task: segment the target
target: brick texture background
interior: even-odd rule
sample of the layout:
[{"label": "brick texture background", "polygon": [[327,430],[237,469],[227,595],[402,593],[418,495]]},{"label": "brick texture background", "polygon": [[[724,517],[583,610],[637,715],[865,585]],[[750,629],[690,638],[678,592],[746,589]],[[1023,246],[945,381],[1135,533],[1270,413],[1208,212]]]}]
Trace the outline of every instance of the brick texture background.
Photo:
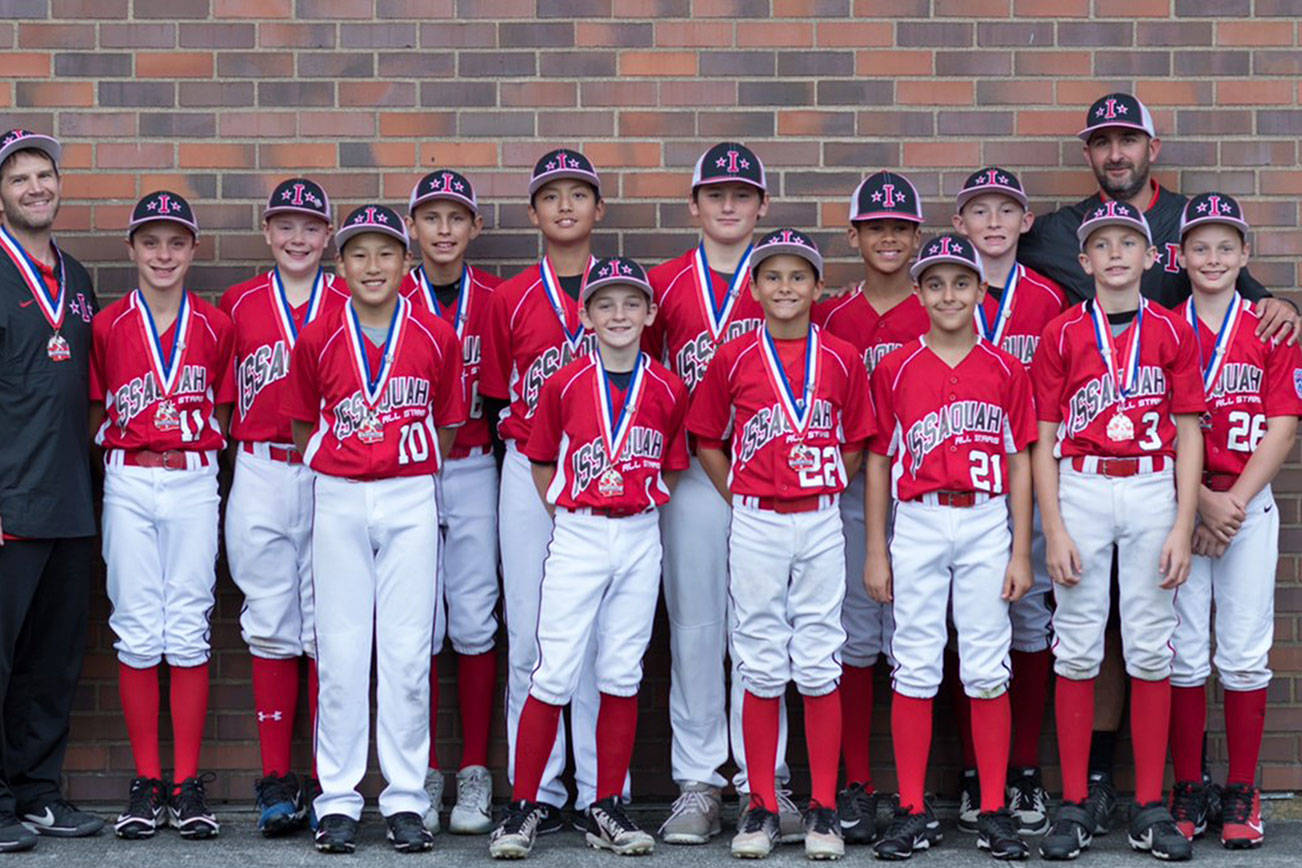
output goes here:
[{"label": "brick texture background", "polygon": [[[1187,193],[1216,187],[1244,198],[1255,229],[1253,270],[1268,286],[1287,293],[1298,285],[1302,49],[1296,0],[486,0],[0,0],[0,124],[56,133],[65,143],[65,200],[59,238],[93,270],[102,299],[115,298],[133,285],[119,238],[135,197],[162,186],[193,200],[206,235],[191,286],[212,295],[265,264],[265,248],[256,227],[262,199],[278,179],[301,171],[320,178],[341,209],[368,197],[401,204],[416,176],[438,164],[470,173],[486,203],[487,232],[472,248],[473,260],[508,274],[540,253],[522,204],[529,167],[544,149],[562,144],[581,147],[601,169],[609,206],[595,248],[656,262],[682,251],[694,235],[684,203],[692,162],[703,147],[726,136],[749,142],[768,164],[775,203],[765,224],[812,228],[831,259],[831,283],[857,275],[842,231],[849,195],[861,174],[886,166],[905,169],[925,195],[930,226],[947,225],[953,195],[967,171],[993,161],[1019,170],[1040,211],[1092,192],[1074,135],[1088,103],[1108,89],[1131,89],[1148,103],[1166,140],[1156,176]],[[1302,646],[1299,642],[1302,467],[1292,461],[1276,486],[1284,525],[1278,581],[1274,685],[1263,754],[1263,784],[1270,790],[1302,789]],[[131,764],[118,702],[105,599],[98,589],[68,763],[73,798],[120,800]],[[202,765],[220,772],[213,794],[246,800],[258,764],[246,656],[238,636],[239,595],[223,573],[215,618],[212,710]],[[642,795],[668,793],[667,652],[662,618],[648,661],[634,783]],[[956,744],[943,732],[936,737],[933,789],[954,789]],[[438,731],[448,766],[458,753],[451,681]],[[1211,712],[1214,763],[1225,760],[1219,706]],[[892,785],[886,736],[874,745],[885,786]],[[796,721],[791,758],[800,766],[804,751]],[[874,714],[874,731],[885,732],[885,705]],[[493,759],[504,767],[504,746],[498,741]]]}]

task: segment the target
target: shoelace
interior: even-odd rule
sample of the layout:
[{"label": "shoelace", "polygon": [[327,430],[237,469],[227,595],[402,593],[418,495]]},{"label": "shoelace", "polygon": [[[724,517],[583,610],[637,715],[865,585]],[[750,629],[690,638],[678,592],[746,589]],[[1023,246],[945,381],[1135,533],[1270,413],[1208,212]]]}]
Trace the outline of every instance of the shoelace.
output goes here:
[{"label": "shoelace", "polygon": [[997,812],[990,820],[990,826],[994,837],[1001,838],[1018,838],[1018,831],[1012,815],[1001,812]]},{"label": "shoelace", "polygon": [[687,812],[709,813],[713,807],[713,801],[706,792],[696,791],[683,791],[673,804],[671,808],[671,812],[665,824]]},{"label": "shoelace", "polygon": [[613,828],[614,834],[612,838],[631,830],[633,824],[623,812],[617,803],[613,808],[609,809],[596,807],[592,808],[593,815],[598,819],[598,824],[601,824],[601,817],[605,818],[606,825]]},{"label": "shoelace", "polygon": [[297,788],[287,778],[275,778],[266,780],[259,788],[260,794],[264,802],[271,804],[279,802],[293,802],[297,796]]},{"label": "shoelace", "polygon": [[800,813],[797,807],[791,797],[791,791],[786,789],[779,789],[776,793],[779,810],[779,814],[784,813]]},{"label": "shoelace", "polygon": [[763,830],[766,813],[762,808],[756,807],[745,814],[745,821],[743,827],[743,831],[748,832],[755,832]]},{"label": "shoelace", "polygon": [[1223,821],[1228,824],[1246,824],[1251,816],[1253,799],[1253,792],[1248,789],[1236,788],[1226,788],[1222,797]]},{"label": "shoelace", "polygon": [[1196,794],[1194,788],[1187,784],[1177,784],[1173,795],[1171,812],[1175,820],[1194,821],[1196,813]]},{"label": "shoelace", "polygon": [[833,824],[837,823],[837,817],[835,812],[829,809],[821,808],[810,812],[810,825],[815,833],[826,834],[832,832]]},{"label": "shoelace", "polygon": [[148,779],[139,779],[132,787],[129,794],[129,801],[128,812],[136,815],[148,813],[152,814],[157,806],[161,804],[162,799],[158,795],[158,786],[156,782]]},{"label": "shoelace", "polygon": [[540,820],[540,811],[524,805],[517,804],[510,806],[506,821],[501,828],[504,833],[529,835]]},{"label": "shoelace", "polygon": [[212,773],[207,773],[201,776],[188,779],[182,782],[177,796],[177,801],[179,813],[186,815],[209,813],[206,803],[205,784],[216,779],[216,775]]},{"label": "shoelace", "polygon": [[1013,781],[1014,796],[1012,809],[1029,811],[1036,810],[1043,812],[1044,807],[1039,788],[1033,779],[1026,778]]},{"label": "shoelace", "polygon": [[484,801],[483,794],[486,788],[484,779],[477,776],[458,779],[457,784],[457,802],[471,802],[477,805]]}]

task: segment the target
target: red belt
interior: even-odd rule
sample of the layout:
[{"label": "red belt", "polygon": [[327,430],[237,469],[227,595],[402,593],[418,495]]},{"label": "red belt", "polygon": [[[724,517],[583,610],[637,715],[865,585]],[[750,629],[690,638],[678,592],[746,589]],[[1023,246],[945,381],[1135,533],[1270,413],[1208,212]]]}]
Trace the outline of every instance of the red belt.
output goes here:
[{"label": "red belt", "polygon": [[[937,505],[964,508],[975,506],[977,502],[977,493],[973,491],[933,491]],[[924,498],[917,498],[918,502]]]},{"label": "red belt", "polygon": [[634,510],[599,507],[586,507],[572,508],[561,507],[568,512],[578,514],[610,518],[624,518],[643,514],[652,511],[647,508]]},{"label": "red belt", "polygon": [[[302,455],[294,448],[279,447],[267,444],[265,457],[271,460],[296,465],[302,464]],[[253,442],[241,442],[241,448],[245,453],[257,455],[258,451]]]},{"label": "red belt", "polygon": [[825,501],[823,497],[815,495],[796,499],[782,499],[766,497],[757,498],[757,504],[760,509],[772,511],[779,514],[789,514],[804,513],[818,510]]},{"label": "red belt", "polygon": [[1137,457],[1121,458],[1096,457],[1097,464],[1092,471],[1086,471],[1085,456],[1077,456],[1072,459],[1072,467],[1079,472],[1091,472],[1108,477],[1121,478],[1134,476],[1141,472],[1141,463],[1143,459]]},{"label": "red belt", "polygon": [[1227,491],[1237,482],[1238,476],[1233,474],[1205,472],[1203,475],[1203,484],[1208,488],[1216,492],[1223,492]]},{"label": "red belt", "polygon": [[178,450],[172,450],[161,452],[147,450],[121,451],[121,463],[126,466],[131,466],[172,470],[184,470],[188,468],[187,455],[193,454],[197,456],[199,466],[208,466],[209,460],[206,452],[189,452]]}]

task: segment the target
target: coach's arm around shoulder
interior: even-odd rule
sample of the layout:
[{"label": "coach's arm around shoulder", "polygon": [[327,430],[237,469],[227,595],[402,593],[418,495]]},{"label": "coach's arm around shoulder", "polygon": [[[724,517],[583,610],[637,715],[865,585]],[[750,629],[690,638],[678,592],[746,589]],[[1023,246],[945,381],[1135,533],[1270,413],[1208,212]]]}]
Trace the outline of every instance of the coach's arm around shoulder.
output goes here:
[{"label": "coach's arm around shoulder", "polygon": [[864,572],[864,583],[869,596],[878,603],[890,603],[893,599],[893,579],[887,535],[891,496],[890,469],[891,457],[869,450],[865,462],[865,532],[866,554]]}]

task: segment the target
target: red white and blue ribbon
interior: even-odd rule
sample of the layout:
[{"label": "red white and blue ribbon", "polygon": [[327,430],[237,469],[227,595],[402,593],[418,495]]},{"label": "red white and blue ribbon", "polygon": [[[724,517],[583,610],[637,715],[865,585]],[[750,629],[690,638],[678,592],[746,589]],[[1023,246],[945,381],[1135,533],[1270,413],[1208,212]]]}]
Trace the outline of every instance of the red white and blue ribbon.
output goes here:
[{"label": "red white and blue ribbon", "polygon": [[761,354],[771,385],[778,396],[780,405],[795,433],[803,439],[813,417],[814,398],[816,394],[821,373],[821,361],[819,329],[811,323],[807,337],[802,394],[798,398],[792,387],[784,369],[774,341],[767,327],[761,330]]},{"label": "red white and blue ribbon", "polygon": [[182,367],[180,363],[186,347],[191,319],[191,308],[188,291],[182,291],[181,298],[174,323],[174,338],[169,352],[164,354],[160,335],[155,320],[142,292],[136,288],[134,303],[139,313],[152,368],[159,388],[164,397],[170,396]]},{"label": "red white and blue ribbon", "polygon": [[[300,329],[295,323],[292,305],[285,290],[278,268],[274,268],[269,274],[269,278],[278,322],[287,345],[290,349],[295,345]],[[313,321],[321,310],[325,293],[325,275],[319,267],[307,303],[307,311],[304,318],[304,326]]]},{"label": "red white and blue ribbon", "polygon": [[717,341],[726,328],[737,299],[749,284],[751,258],[754,244],[747,246],[729,283],[728,291],[721,305],[716,304],[712,275],[703,241],[693,255],[693,269],[704,313],[713,339]]},{"label": "red white and blue ribbon", "polygon": [[[576,313],[574,319],[578,321],[575,329],[571,329],[562,299],[563,289],[548,256],[544,256],[539,265],[541,280],[549,300],[557,317],[570,349],[576,352],[584,338],[585,330]],[[584,271],[579,297],[582,298],[582,287],[586,285],[591,268],[596,260],[591,255],[588,264]]]},{"label": "red white and blue ribbon", "polygon": [[1193,329],[1200,358],[1203,363],[1203,381],[1205,393],[1210,394],[1214,388],[1241,321],[1241,316],[1245,302],[1237,292],[1231,292],[1231,302],[1218,331],[1211,359],[1205,360],[1202,353],[1202,344],[1199,334],[1201,324],[1195,308],[1194,299],[1190,298],[1186,307],[1186,317]]},{"label": "red white and blue ribbon", "polygon": [[1111,327],[1106,315],[1102,310],[1096,298],[1089,305],[1093,322],[1096,344],[1108,373],[1114,383],[1118,399],[1122,403],[1134,389],[1137,382],[1140,363],[1143,319],[1148,301],[1141,298],[1132,327],[1132,333],[1124,364],[1124,370],[1118,370]]},{"label": "red white and blue ribbon", "polygon": [[59,331],[63,323],[66,307],[66,274],[61,253],[56,245],[51,242],[57,261],[56,273],[58,284],[57,297],[52,299],[47,286],[36,263],[22,246],[4,227],[0,225],[0,245],[11,260],[31,292],[47,321],[55,332]]},{"label": "red white and blue ribbon", "polygon": [[610,382],[599,357],[593,359],[593,364],[596,369],[597,394],[600,411],[599,417],[603,441],[609,465],[613,467],[617,464],[632,427],[641,393],[643,389],[645,367],[644,354],[638,353],[623,402],[616,412]]},{"label": "red white and blue ribbon", "polygon": [[987,321],[983,303],[975,307],[975,317],[980,335],[998,347],[1012,314],[1014,305],[1013,298],[1021,277],[1023,266],[1015,263],[1009,274],[1001,295],[993,324]]},{"label": "red white and blue ribbon", "polygon": [[367,403],[374,406],[382,396],[393,366],[393,360],[401,340],[403,327],[409,314],[410,302],[398,296],[382,349],[382,356],[378,370],[372,372],[365,344],[366,338],[352,301],[347,306],[346,326],[352,355]]},{"label": "red white and blue ribbon", "polygon": [[[460,287],[454,312],[454,325],[458,338],[462,338],[470,310],[472,281],[469,267],[463,264],[463,271],[460,280]],[[422,297],[431,311],[438,316],[443,316],[443,312],[432,284],[422,265],[415,269],[414,275]]]}]

